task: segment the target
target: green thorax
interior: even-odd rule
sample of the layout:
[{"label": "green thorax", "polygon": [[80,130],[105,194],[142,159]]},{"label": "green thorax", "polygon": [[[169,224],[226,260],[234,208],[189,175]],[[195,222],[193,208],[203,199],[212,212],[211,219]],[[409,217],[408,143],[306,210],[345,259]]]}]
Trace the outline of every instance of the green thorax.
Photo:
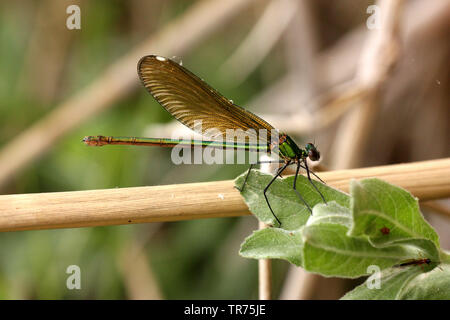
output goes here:
[{"label": "green thorax", "polygon": [[279,145],[278,146],[280,155],[284,158],[294,159],[296,158],[298,159],[306,157],[306,151],[298,147],[297,144],[287,135],[284,134],[280,135]]}]

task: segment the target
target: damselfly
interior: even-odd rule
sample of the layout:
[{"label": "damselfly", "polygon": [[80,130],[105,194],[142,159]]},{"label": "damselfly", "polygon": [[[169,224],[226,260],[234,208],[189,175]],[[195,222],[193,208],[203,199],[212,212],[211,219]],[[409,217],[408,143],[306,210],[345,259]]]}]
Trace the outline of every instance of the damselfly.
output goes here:
[{"label": "damselfly", "polygon": [[[154,55],[142,57],[138,64],[138,75],[143,85],[158,102],[175,118],[189,128],[212,140],[169,139],[126,137],[94,136],[87,136],[83,139],[84,143],[91,146],[116,145],[131,145],[193,148],[197,146],[258,152],[275,153],[279,156],[279,160],[266,162],[276,162],[281,164],[275,175],[264,189],[263,194],[270,211],[281,226],[281,222],[275,214],[270,204],[267,194],[268,189],[289,165],[296,165],[296,171],[293,184],[293,189],[299,198],[312,214],[312,209],[296,189],[297,176],[301,167],[306,170],[308,180],[326,204],[325,198],[311,179],[311,174],[323,181],[308,168],[307,158],[314,161],[320,160],[320,154],[313,143],[307,143],[304,148],[300,148],[288,135],[277,130],[264,120],[227,99],[201,79],[173,60]],[[234,135],[233,141],[216,141],[217,135],[226,136],[227,130],[240,130],[247,134],[245,140],[240,139],[238,135]],[[251,164],[240,190],[243,191],[254,164]],[[250,143],[249,138],[256,138],[257,143]],[[197,124],[200,120],[201,129]],[[273,139],[274,135],[277,139]]]}]

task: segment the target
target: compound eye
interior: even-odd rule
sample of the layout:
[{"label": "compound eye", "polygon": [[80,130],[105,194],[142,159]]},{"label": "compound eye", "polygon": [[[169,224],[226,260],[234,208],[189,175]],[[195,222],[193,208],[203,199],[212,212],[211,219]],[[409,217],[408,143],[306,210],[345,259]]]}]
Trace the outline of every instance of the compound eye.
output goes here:
[{"label": "compound eye", "polygon": [[320,158],[320,152],[319,152],[315,149],[310,149],[308,152],[308,156],[310,159],[310,160],[314,161],[318,161]]}]

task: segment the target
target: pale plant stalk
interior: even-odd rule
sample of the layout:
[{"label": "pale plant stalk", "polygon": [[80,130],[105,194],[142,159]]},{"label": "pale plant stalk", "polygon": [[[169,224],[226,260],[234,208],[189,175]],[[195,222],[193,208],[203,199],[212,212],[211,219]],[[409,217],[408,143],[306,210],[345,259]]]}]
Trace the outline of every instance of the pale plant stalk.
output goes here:
[{"label": "pale plant stalk", "polygon": [[[167,221],[172,221],[219,217],[230,217],[250,214],[241,194],[234,187],[234,180],[173,185],[65,192],[6,195],[0,195],[0,231],[11,231],[45,229],[100,226]],[[395,165],[325,172],[320,173],[321,178],[330,186],[348,192],[350,180],[376,177],[409,190],[415,196],[424,201],[450,197],[450,158],[442,159]]]},{"label": "pale plant stalk", "polygon": [[[258,262],[258,266],[259,278],[258,276],[259,284],[259,300],[270,300],[272,297],[272,264],[271,259],[259,259]],[[261,165],[261,171],[268,174],[272,174],[279,166],[278,164],[266,163]],[[259,229],[263,229],[269,227],[265,224],[259,221]],[[263,161],[271,161],[270,157],[262,156],[260,160]]]}]

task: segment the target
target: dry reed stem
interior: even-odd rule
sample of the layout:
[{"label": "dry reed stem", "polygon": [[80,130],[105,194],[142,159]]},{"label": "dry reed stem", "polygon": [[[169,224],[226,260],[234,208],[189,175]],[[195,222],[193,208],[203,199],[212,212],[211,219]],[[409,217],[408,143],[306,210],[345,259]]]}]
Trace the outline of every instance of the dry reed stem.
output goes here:
[{"label": "dry reed stem", "polygon": [[[9,195],[0,195],[0,231],[10,231],[100,226],[167,221],[222,217],[230,217],[250,214],[240,194],[235,188],[233,180],[172,185],[65,192]],[[326,172],[321,173],[321,178],[331,186],[348,192],[350,179],[360,179],[370,177],[377,177],[406,189],[423,201],[450,197],[450,157],[445,159],[357,169]]]},{"label": "dry reed stem", "polygon": [[[259,300],[271,300],[272,284],[272,264],[270,259],[258,259],[258,273],[259,295]],[[259,221],[259,229],[263,229],[268,226],[263,223]]]},{"label": "dry reed stem", "polygon": [[394,1],[386,0],[380,0],[378,3],[383,19],[383,23],[380,30],[371,30],[360,59],[355,81],[361,90],[365,91],[364,98],[360,102],[360,106],[351,110],[342,123],[336,135],[334,150],[334,154],[340,154],[334,158],[332,168],[350,168],[357,167],[361,162],[361,151],[367,140],[374,126],[374,121],[379,108],[379,95],[381,86],[388,77],[391,70],[397,59],[399,50],[398,35],[399,28],[403,6],[403,0]]},{"label": "dry reed stem", "polygon": [[[218,71],[226,78],[232,79],[235,86],[239,86],[260,64],[278,42],[281,37],[295,15],[297,11],[297,5],[296,0],[282,0],[280,1],[272,1],[268,3],[263,13],[247,36],[240,45],[221,67]],[[274,25],[273,21],[279,22]]]},{"label": "dry reed stem", "polygon": [[127,298],[133,300],[159,300],[163,298],[161,291],[150,264],[146,253],[140,245],[133,238],[132,242],[121,251],[118,258],[118,265],[121,272],[127,294]]},{"label": "dry reed stem", "polygon": [[[270,300],[272,296],[272,264],[271,259],[258,259],[258,278],[259,296],[259,300]],[[262,164],[260,170],[265,173],[270,174],[275,171],[279,166],[279,164],[270,163]],[[259,229],[263,229],[269,227],[262,222],[259,222]],[[270,161],[270,157],[261,157],[260,161]]]},{"label": "dry reed stem", "polygon": [[421,202],[420,205],[425,208],[429,209],[438,214],[444,217],[449,218],[450,218],[450,209],[448,205],[447,206],[443,204],[436,201],[424,201],[426,202]]},{"label": "dry reed stem", "polygon": [[[310,273],[299,267],[290,266],[288,277],[286,277],[285,284],[282,291],[280,295],[280,300],[308,300],[313,298],[314,294],[321,282],[322,277],[316,274]],[[333,288],[329,290],[335,290]]]},{"label": "dry reed stem", "polygon": [[[28,41],[22,69],[19,76],[19,86],[24,90],[30,93],[42,103],[47,104],[47,108],[51,107],[48,105],[58,97],[58,90],[61,89],[61,81],[67,57],[69,53],[71,43],[74,37],[74,32],[64,27],[67,16],[60,13],[65,12],[68,3],[64,1],[50,1],[36,2],[36,12],[33,17],[34,21],[29,40]],[[70,5],[80,5],[80,0],[73,0]]]}]

